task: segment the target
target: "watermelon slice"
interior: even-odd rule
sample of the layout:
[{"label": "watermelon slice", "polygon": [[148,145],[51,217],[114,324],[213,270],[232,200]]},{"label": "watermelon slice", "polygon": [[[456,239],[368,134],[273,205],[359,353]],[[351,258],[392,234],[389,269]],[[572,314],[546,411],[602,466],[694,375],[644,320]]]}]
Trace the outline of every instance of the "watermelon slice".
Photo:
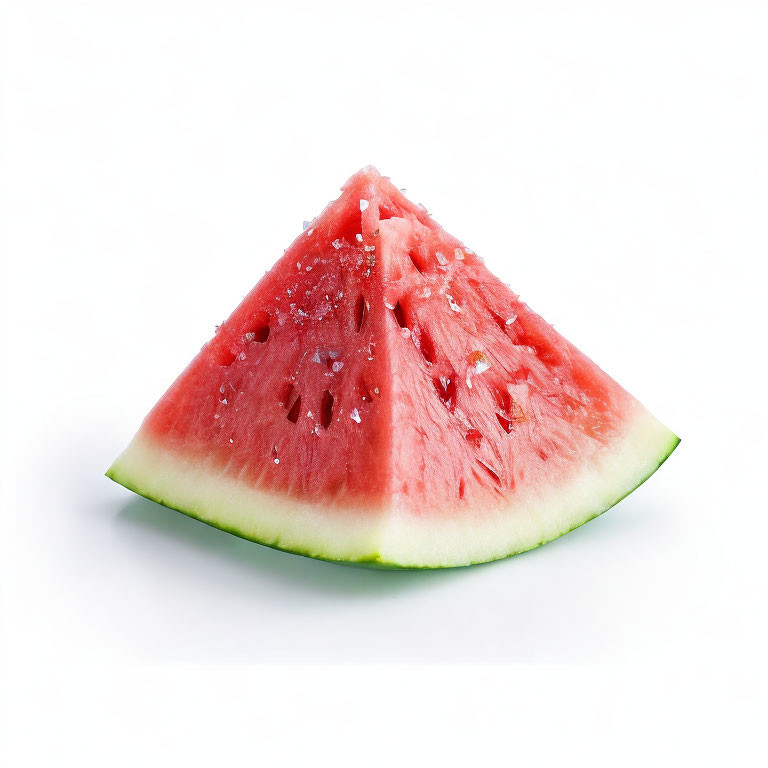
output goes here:
[{"label": "watermelon slice", "polygon": [[483,562],[525,551],[562,535],[607,510],[649,477],[671,453],[680,440],[614,381],[535,313],[485,267],[483,261],[440,227],[373,168],[365,168],[347,182],[340,197],[312,222],[225,322],[147,416],[136,437],[108,471],[108,476],[135,492],[235,534],[278,549],[328,560],[406,568],[459,566]]}]

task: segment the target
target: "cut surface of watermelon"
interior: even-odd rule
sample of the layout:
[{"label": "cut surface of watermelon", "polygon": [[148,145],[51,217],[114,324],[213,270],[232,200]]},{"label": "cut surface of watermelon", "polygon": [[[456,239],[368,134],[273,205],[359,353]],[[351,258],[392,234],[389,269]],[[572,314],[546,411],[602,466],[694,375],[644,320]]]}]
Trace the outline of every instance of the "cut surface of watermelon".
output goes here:
[{"label": "cut surface of watermelon", "polygon": [[223,324],[148,415],[135,438],[106,474],[129,489],[227,531],[278,549],[328,560],[407,568],[459,566],[487,561],[525,551],[562,535],[605,511],[649,477],[674,449],[680,440],[612,379],[529,308],[486,268],[482,260],[439,226],[372,167],[353,175],[335,201],[305,230]]}]

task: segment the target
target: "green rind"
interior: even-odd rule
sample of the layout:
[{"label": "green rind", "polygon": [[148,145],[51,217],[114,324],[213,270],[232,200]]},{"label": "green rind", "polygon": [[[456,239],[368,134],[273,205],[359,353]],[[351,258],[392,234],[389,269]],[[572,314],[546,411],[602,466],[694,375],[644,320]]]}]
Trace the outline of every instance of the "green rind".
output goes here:
[{"label": "green rind", "polygon": [[636,484],[610,504],[590,515],[579,523],[553,537],[543,539],[536,544],[496,557],[474,561],[459,565],[440,565],[404,566],[383,560],[376,556],[359,559],[336,559],[323,557],[318,554],[296,548],[288,548],[253,537],[236,528],[201,518],[192,511],[176,506],[142,491],[136,484],[125,478],[120,478],[120,473],[115,463],[105,474],[110,479],[143,497],[186,515],[200,522],[247,540],[275,550],[313,559],[337,564],[387,570],[433,570],[472,566],[508,558],[539,547],[576,529],[606,512],[628,496],[650,478],[669,457],[681,442],[680,438],[672,433],[672,438],[652,470]]}]

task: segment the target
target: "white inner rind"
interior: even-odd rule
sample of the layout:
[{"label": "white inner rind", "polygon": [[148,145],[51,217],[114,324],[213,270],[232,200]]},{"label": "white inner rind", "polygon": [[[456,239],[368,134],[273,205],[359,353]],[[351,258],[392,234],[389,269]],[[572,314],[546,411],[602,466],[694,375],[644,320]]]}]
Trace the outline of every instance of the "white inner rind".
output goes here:
[{"label": "white inner rind", "polygon": [[609,448],[574,467],[566,481],[527,489],[525,494],[496,509],[443,514],[437,511],[421,516],[408,509],[335,509],[244,486],[211,466],[166,451],[161,443],[140,432],[106,474],[117,482],[145,496],[218,527],[270,546],[325,559],[368,562],[405,567],[459,566],[491,560],[528,550],[562,535],[606,510],[653,473],[679,440],[640,404],[626,422],[625,430]]}]

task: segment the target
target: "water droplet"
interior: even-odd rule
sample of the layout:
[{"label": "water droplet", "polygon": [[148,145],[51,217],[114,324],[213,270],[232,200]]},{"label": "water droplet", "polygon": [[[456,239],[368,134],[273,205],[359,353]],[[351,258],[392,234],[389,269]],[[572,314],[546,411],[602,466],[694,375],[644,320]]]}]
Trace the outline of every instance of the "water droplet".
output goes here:
[{"label": "water droplet", "polygon": [[369,202],[368,201],[364,199],[360,199],[359,203],[361,212],[365,211],[369,206]]},{"label": "water droplet", "polygon": [[342,246],[340,239],[336,239],[332,241],[332,246],[337,250],[341,248]]},{"label": "water droplet", "polygon": [[357,409],[358,408],[354,408],[350,414],[350,418],[357,423],[361,423],[361,418]]},{"label": "water droplet", "polygon": [[437,260],[439,264],[444,266],[448,264],[448,261],[442,252],[438,251],[435,255]]}]

